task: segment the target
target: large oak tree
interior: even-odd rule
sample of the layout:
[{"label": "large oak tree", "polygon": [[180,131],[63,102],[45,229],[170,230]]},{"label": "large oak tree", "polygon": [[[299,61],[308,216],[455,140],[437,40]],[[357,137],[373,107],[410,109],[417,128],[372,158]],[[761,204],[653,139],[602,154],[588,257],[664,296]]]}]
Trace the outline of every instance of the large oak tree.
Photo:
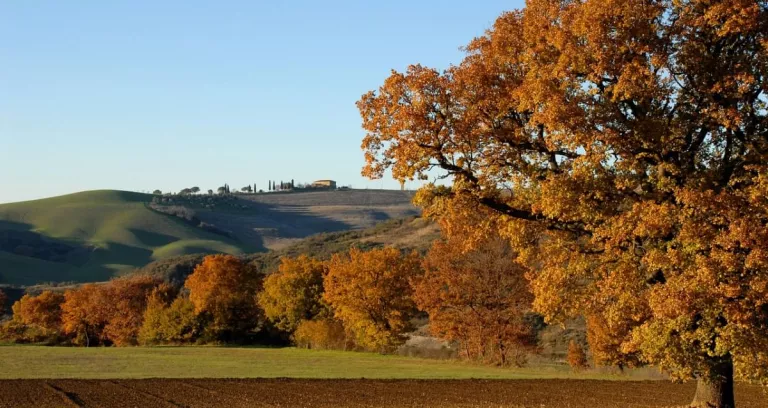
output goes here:
[{"label": "large oak tree", "polygon": [[[443,72],[416,65],[402,73],[394,71],[379,90],[364,95],[358,104],[367,134],[363,142],[367,163],[363,174],[379,178],[389,169],[397,180],[435,176],[452,178],[451,189],[426,189],[419,195],[427,214],[446,219],[444,231],[478,238],[495,228],[508,237],[530,272],[535,309],[551,321],[577,315],[600,317],[617,337],[610,342],[618,351],[665,369],[679,379],[698,378],[695,406],[733,407],[733,377],[768,381],[768,125],[766,99],[768,67],[768,2],[761,0],[528,0],[524,10],[502,14],[486,34],[469,43],[462,63]],[[461,223],[463,215],[483,213],[488,217],[480,223]]]}]

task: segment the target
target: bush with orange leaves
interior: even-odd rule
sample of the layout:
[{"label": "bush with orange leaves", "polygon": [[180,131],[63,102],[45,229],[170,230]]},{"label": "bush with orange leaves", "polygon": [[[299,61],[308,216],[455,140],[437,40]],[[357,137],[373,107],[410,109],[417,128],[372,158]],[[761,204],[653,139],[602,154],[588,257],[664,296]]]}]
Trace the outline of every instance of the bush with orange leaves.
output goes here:
[{"label": "bush with orange leaves", "polygon": [[262,282],[262,276],[259,271],[244,263],[239,258],[229,255],[212,255],[204,258],[203,262],[195,268],[194,272],[186,279],[185,286],[190,291],[189,299],[194,306],[195,314],[201,318],[205,325],[205,336],[207,340],[232,341],[239,341],[259,326],[261,315],[258,305],[257,298]]},{"label": "bush with orange leaves", "polygon": [[127,278],[116,279],[108,283],[105,288],[107,296],[112,298],[113,306],[108,309],[111,313],[104,328],[104,334],[111,342],[118,346],[133,345],[138,344],[138,333],[142,324],[144,312],[146,308],[148,295],[161,283],[156,278],[140,275]]},{"label": "bush with orange leaves", "polygon": [[458,237],[448,241],[436,241],[423,261],[424,275],[412,280],[415,301],[419,308],[429,314],[431,332],[442,339],[459,342],[462,355],[467,358],[501,365],[514,364],[520,366],[526,362],[528,353],[536,347],[536,331],[530,316],[532,297],[525,275],[525,270],[514,261],[514,254],[508,242],[498,237],[491,237],[478,244],[476,248],[463,253],[459,249],[463,244]]},{"label": "bush with orange leaves", "polygon": [[138,332],[141,326],[146,305],[146,298],[151,291],[161,283],[158,279],[148,276],[138,275],[113,280],[104,284],[88,284],[65,293],[65,300],[61,306],[62,314],[62,326],[63,332],[73,337],[73,343],[87,346],[99,344],[114,344],[118,346],[134,345],[138,343]]},{"label": "bush with orange leaves", "polygon": [[322,302],[323,290],[323,283],[327,270],[326,264],[318,260],[302,255],[296,258],[283,257],[279,266],[279,270],[265,278],[262,291],[259,296],[259,304],[263,310],[266,318],[273,322],[278,329],[288,332],[293,332],[304,321],[313,319],[320,315],[324,316],[329,313],[326,305]]},{"label": "bush with orange leaves", "polygon": [[312,349],[329,350],[344,350],[351,349],[355,346],[348,337],[342,322],[335,319],[329,318],[327,319],[303,320],[299,323],[294,332],[292,338],[297,347]]},{"label": "bush with orange leaves", "polygon": [[27,294],[12,305],[13,318],[2,326],[3,337],[16,342],[39,342],[43,341],[52,342],[57,341],[61,327],[61,311],[60,307],[64,300],[63,294],[49,291],[45,291],[36,296]]},{"label": "bush with orange leaves", "polygon": [[325,286],[324,300],[330,305],[336,318],[342,321],[347,330],[354,335],[355,343],[365,349],[381,352],[391,351],[405,342],[405,335],[411,328],[410,321],[416,311],[409,280],[420,273],[420,258],[417,253],[403,254],[397,249],[389,247],[365,252],[355,248],[351,249],[348,254],[335,254],[329,263]]}]

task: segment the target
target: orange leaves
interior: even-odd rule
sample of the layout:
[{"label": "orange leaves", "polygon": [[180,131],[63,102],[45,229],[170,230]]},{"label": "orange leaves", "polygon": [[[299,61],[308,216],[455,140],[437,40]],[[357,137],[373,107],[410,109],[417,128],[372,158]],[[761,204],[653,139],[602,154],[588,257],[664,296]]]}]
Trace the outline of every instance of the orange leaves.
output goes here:
[{"label": "orange leaves", "polygon": [[583,347],[573,340],[572,339],[569,343],[567,355],[567,361],[570,366],[575,370],[582,370],[588,368],[589,364]]},{"label": "orange leaves", "polygon": [[257,272],[232,255],[212,255],[206,257],[203,261],[186,280],[185,286],[190,292],[189,298],[194,306],[196,314],[205,316],[209,321],[206,329],[214,336],[240,335],[258,325],[258,318],[257,295],[261,285],[261,279]]},{"label": "orange leaves", "polygon": [[508,243],[497,237],[482,241],[476,249],[463,253],[456,249],[461,246],[460,239],[435,242],[424,260],[424,274],[411,280],[418,308],[429,313],[431,332],[446,340],[460,342],[461,354],[470,359],[484,360],[498,364],[522,364],[521,356],[535,345],[535,334],[527,315],[531,309],[532,296],[522,267],[514,262],[515,256]]},{"label": "orange leaves", "polygon": [[415,253],[403,255],[397,249],[389,247],[364,252],[354,248],[347,254],[338,254],[333,256],[328,265],[328,274],[325,281],[325,291],[323,299],[332,306],[335,317],[341,320],[346,328],[354,334],[358,345],[370,350],[379,351],[388,351],[405,342],[404,334],[410,329],[410,320],[415,310],[415,306],[411,297],[411,288],[408,280],[420,272],[419,256]]},{"label": "orange leaves", "polygon": [[760,5],[756,2],[748,0],[729,0],[717,2],[707,9],[699,19],[697,23],[716,29],[719,36],[727,36],[753,30],[760,26]]},{"label": "orange leaves", "polygon": [[161,283],[155,278],[140,275],[127,278],[123,278],[114,280],[105,285],[104,289],[107,299],[100,297],[100,300],[109,300],[113,304],[104,329],[104,335],[117,346],[134,345],[138,343],[138,333],[142,324],[147,296]]},{"label": "orange leaves", "polygon": [[106,291],[95,284],[87,284],[77,289],[65,292],[65,302],[61,305],[62,315],[62,329],[64,333],[74,336],[74,344],[89,346],[98,344],[106,339],[103,333],[103,329],[112,311],[112,300],[106,296]]},{"label": "orange leaves", "polygon": [[64,300],[64,296],[60,293],[49,291],[44,291],[37,296],[25,295],[13,305],[13,318],[25,325],[35,325],[45,330],[52,331],[59,331],[61,327],[61,311],[60,307]]},{"label": "orange leaves", "polygon": [[[386,166],[393,165],[392,173],[394,178],[399,180],[412,179],[421,172],[428,163],[424,156],[430,157],[434,146],[438,146],[449,137],[448,121],[451,97],[445,85],[447,79],[434,70],[415,65],[409,67],[405,74],[393,73],[379,90],[378,94],[371,92],[363,96],[357,104],[363,118],[363,127],[370,132],[364,138],[362,147],[366,152],[366,165],[362,174],[371,177],[381,177]],[[412,144],[393,145],[393,151],[381,151],[385,144],[403,136],[408,137]],[[393,156],[397,156],[397,162],[393,161]]]},{"label": "orange leaves", "polygon": [[159,283],[157,279],[147,276],[138,275],[126,278],[121,278],[102,284],[88,284],[76,289],[67,291],[64,296],[65,300],[61,306],[62,318],[62,328],[65,333],[74,336],[74,343],[87,346],[107,342],[120,346],[137,344],[138,338],[138,333],[141,326],[147,297],[150,293]]},{"label": "orange leaves", "polygon": [[[378,92],[369,93],[359,102],[366,138],[367,175],[380,176],[391,167],[396,178],[435,173],[453,180],[451,188],[429,185],[415,197],[427,216],[437,219],[447,237],[465,237],[454,248],[463,253],[479,249],[486,238],[497,233],[508,239],[530,278],[534,309],[550,320],[583,314],[600,318],[617,335],[604,342],[617,362],[622,352],[674,371],[678,376],[706,375],[731,355],[738,364],[759,352],[756,339],[768,339],[768,300],[765,289],[768,278],[768,153],[765,136],[768,125],[765,78],[768,71],[768,9],[753,0],[650,2],[638,0],[582,1],[528,0],[525,10],[501,15],[490,30],[470,43],[464,61],[442,74],[420,66],[392,75]],[[765,372],[736,366],[738,372],[765,376]]]}]

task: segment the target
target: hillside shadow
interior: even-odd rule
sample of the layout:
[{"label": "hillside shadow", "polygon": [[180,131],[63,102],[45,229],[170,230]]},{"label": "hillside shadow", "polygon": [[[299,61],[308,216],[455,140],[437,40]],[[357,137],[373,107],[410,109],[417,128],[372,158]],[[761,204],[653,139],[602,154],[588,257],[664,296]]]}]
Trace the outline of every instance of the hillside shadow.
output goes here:
[{"label": "hillside shadow", "polygon": [[179,238],[170,235],[153,232],[132,228],[126,229],[135,236],[139,241],[143,245],[149,247],[161,247],[172,243],[180,240]]},{"label": "hillside shadow", "polygon": [[5,220],[0,220],[0,230],[26,231],[31,231],[34,227],[30,224],[20,222]]},{"label": "hillside shadow", "polygon": [[139,266],[144,265],[152,261],[152,257],[153,251],[148,249],[112,242],[107,242],[106,244],[107,248],[102,249],[98,252],[98,256],[93,257],[99,260],[101,264],[111,264],[135,266]]},{"label": "hillside shadow", "polygon": [[374,210],[364,210],[363,213],[364,214],[370,219],[376,222],[379,222],[389,220],[390,218],[389,214],[386,213],[382,211]]},{"label": "hillside shadow", "polygon": [[0,250],[5,252],[24,257],[36,259],[48,262],[64,263],[76,266],[80,266],[88,261],[90,249],[88,246],[65,240],[58,239],[41,234],[33,230],[33,225],[16,221],[2,220],[0,224]]},{"label": "hillside shadow", "polygon": [[[356,229],[355,225],[311,212],[306,206],[292,205],[278,205],[242,200],[247,203],[248,210],[235,212],[210,210],[197,212],[198,217],[203,221],[232,232],[236,239],[258,252],[263,252],[268,250],[264,245],[264,237],[297,239],[304,238],[322,232],[336,232]],[[382,213],[375,216],[387,219],[386,214]]]}]

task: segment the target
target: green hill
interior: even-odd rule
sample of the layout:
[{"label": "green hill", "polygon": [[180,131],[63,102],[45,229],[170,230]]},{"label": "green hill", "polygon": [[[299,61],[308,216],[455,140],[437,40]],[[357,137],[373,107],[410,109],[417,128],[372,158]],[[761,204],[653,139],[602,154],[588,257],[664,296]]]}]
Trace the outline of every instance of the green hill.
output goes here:
[{"label": "green hill", "polygon": [[[262,253],[247,254],[242,256],[245,261],[256,265],[268,273],[276,271],[282,256],[294,257],[305,255],[319,259],[326,260],[336,253],[348,251],[350,247],[369,249],[385,246],[391,246],[408,251],[414,250],[423,253],[427,251],[433,241],[441,237],[437,224],[421,217],[406,217],[382,222],[370,228],[340,232],[321,233],[308,237],[283,248]],[[135,273],[148,274],[160,277],[177,285],[182,285],[187,276],[203,261],[204,254],[190,254],[170,257],[153,262],[135,271]]]},{"label": "green hill", "polygon": [[[236,241],[198,228],[178,218],[151,211],[146,205],[152,199],[151,195],[130,192],[105,190],[85,192],[46,199],[0,205],[0,230],[8,234],[26,232],[25,242],[0,252],[0,283],[26,285],[49,281],[102,281],[123,270],[134,268],[168,256],[204,252],[223,252],[239,254],[251,249]],[[50,256],[39,246],[48,247],[54,245],[72,249],[58,257]],[[11,235],[11,243],[18,243],[15,235]],[[42,256],[26,252],[43,252]]]},{"label": "green hill", "polygon": [[383,221],[419,214],[411,203],[411,193],[385,190],[360,190],[216,196],[199,195],[186,197],[179,196],[158,198],[148,194],[110,190],[84,192],[39,200],[0,205],[0,284],[31,285],[48,282],[79,282],[104,281],[115,275],[164,259],[196,254],[215,253],[245,254],[288,248],[315,234],[366,229]]}]

